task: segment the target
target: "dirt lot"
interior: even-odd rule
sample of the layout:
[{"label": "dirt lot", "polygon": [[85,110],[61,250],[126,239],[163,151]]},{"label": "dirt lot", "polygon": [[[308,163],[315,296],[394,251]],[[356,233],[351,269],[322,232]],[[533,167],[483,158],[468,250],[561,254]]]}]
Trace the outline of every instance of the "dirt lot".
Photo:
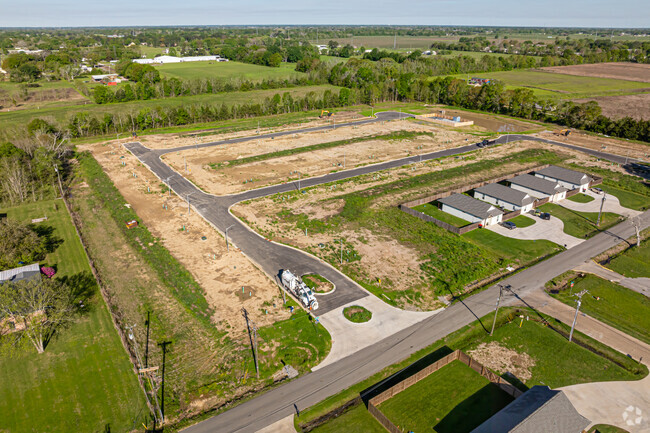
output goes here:
[{"label": "dirt lot", "polygon": [[624,156],[629,156],[632,158],[641,158],[646,159],[650,157],[650,149],[647,145],[628,141],[623,139],[618,139],[587,134],[582,132],[572,131],[571,135],[567,137],[556,135],[551,132],[547,132],[536,134],[540,137],[568,143],[596,150],[601,150],[606,152]]},{"label": "dirt lot", "polygon": [[[461,145],[467,141],[475,141],[476,137],[430,125],[423,125],[408,121],[395,121],[359,126],[342,127],[332,131],[297,134],[272,140],[262,140],[204,149],[177,152],[163,156],[164,161],[182,173],[206,191],[215,194],[229,194],[306,177],[318,176],[347,168],[399,158]],[[230,167],[226,166],[214,169],[208,164],[228,161],[254,155],[365,136],[386,134],[394,131],[433,132],[436,137],[422,136],[407,140],[374,140],[355,143],[260,161]]]},{"label": "dirt lot", "polygon": [[467,111],[445,109],[442,107],[436,107],[436,112],[443,110],[445,115],[452,116],[460,116],[464,119],[474,121],[475,129],[480,131],[501,132],[507,131],[512,132],[519,132],[535,130],[541,130],[540,126],[533,123],[488,114],[474,113]]},{"label": "dirt lot", "polygon": [[214,320],[222,330],[231,327],[236,333],[245,331],[245,323],[239,310],[244,306],[260,327],[290,316],[282,307],[281,294],[278,288],[262,271],[257,268],[236,248],[226,251],[224,238],[195,213],[188,215],[186,203],[176,196],[161,193],[160,181],[121,146],[94,144],[84,148],[90,150],[123,195],[152,233],[163,240],[165,246],[193,275],[206,292],[206,298],[215,310]]},{"label": "dirt lot", "polygon": [[[205,143],[224,140],[238,137],[258,135],[257,130],[240,131],[224,133],[218,131],[213,134],[199,136],[198,138],[192,133],[163,134],[149,135],[139,138],[140,143],[150,148],[162,149],[193,145],[197,143]],[[295,123],[269,128],[260,128],[259,134],[265,134],[289,130],[314,127],[354,121],[364,119],[364,117],[354,112],[337,112],[334,116],[328,119],[321,119],[316,117],[307,121],[300,123]],[[131,141],[130,138],[126,138],[121,141],[126,142]]]},{"label": "dirt lot", "polygon": [[535,360],[526,353],[519,353],[514,350],[502,346],[497,342],[494,341],[489,343],[482,343],[475,349],[468,352],[471,357],[485,366],[493,370],[500,372],[510,372],[524,383],[533,377],[529,369],[535,366]]},{"label": "dirt lot", "polygon": [[650,93],[640,93],[640,94],[613,96],[608,96],[595,98],[577,99],[574,102],[582,103],[590,101],[596,101],[602,109],[603,115],[610,118],[617,119],[627,117],[631,117],[638,120],[650,120]]},{"label": "dirt lot", "polygon": [[612,63],[607,63],[589,64],[541,68],[545,71],[571,75],[591,77],[609,78],[643,82],[650,83],[650,65],[646,64],[642,64],[621,62],[616,62]]}]

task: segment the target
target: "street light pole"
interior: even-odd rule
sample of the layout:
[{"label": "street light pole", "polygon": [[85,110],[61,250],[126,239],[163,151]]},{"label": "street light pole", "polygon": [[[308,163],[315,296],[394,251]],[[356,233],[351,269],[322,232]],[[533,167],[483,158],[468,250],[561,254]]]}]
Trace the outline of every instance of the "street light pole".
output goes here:
[{"label": "street light pole", "polygon": [[196,193],[196,191],[195,191],[188,194],[187,194],[186,198],[188,205],[188,216],[191,212],[190,201],[189,199],[192,194]]},{"label": "street light pole", "polygon": [[54,164],[54,169],[57,175],[58,181],[60,188],[61,197],[63,198],[63,194],[62,185],[60,177],[60,174],[57,166],[55,165]]},{"label": "street light pole", "polygon": [[340,263],[342,266],[343,262],[343,252],[342,247],[343,243],[342,245],[343,240],[341,238],[340,240]]},{"label": "street light pole", "polygon": [[606,194],[607,193],[603,192],[603,197],[601,203],[598,217],[597,222],[597,227],[601,226],[600,225],[601,218],[602,212],[606,198]]},{"label": "street light pole", "polygon": [[230,225],[232,226],[227,227],[225,231],[225,237],[227,249],[228,252],[229,250],[228,234],[228,230],[232,228],[235,225]]},{"label": "street light pole", "polygon": [[503,288],[500,283],[498,286],[499,288],[499,294],[496,306],[494,318],[491,331],[489,336],[492,336],[494,331],[497,317],[499,308],[500,306],[500,302],[502,295],[502,290]]},{"label": "street light pole", "polygon": [[586,293],[589,293],[585,290],[577,294],[578,298],[576,309],[569,337],[569,342],[571,342],[577,320],[578,315],[581,304],[581,300],[582,296]]}]

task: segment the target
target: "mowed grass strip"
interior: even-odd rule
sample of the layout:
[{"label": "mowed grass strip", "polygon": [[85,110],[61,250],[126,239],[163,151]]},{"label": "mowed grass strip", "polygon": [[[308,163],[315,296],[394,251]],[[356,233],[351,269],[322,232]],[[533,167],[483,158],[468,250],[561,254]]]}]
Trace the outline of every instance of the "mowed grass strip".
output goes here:
[{"label": "mowed grass strip", "polygon": [[646,296],[619,285],[590,274],[588,274],[583,278],[577,281],[572,290],[564,290],[553,296],[571,307],[575,307],[577,300],[576,294],[584,290],[589,290],[582,297],[581,312],[610,325],[640,340],[650,344],[650,299]]},{"label": "mowed grass strip", "polygon": [[605,184],[602,184],[598,186],[605,192],[618,198],[620,205],[627,208],[636,210],[643,211],[650,207],[650,196],[637,193]]},{"label": "mowed grass strip", "polygon": [[435,203],[425,203],[425,204],[417,206],[412,209],[423,213],[441,221],[452,225],[456,227],[462,227],[471,223],[468,221],[439,209]]},{"label": "mowed grass strip", "polygon": [[588,203],[595,200],[594,198],[590,196],[585,194],[581,193],[577,194],[567,198],[568,200],[579,203]]},{"label": "mowed grass strip", "polygon": [[370,414],[364,404],[359,404],[342,415],[312,430],[313,433],[339,433],[343,432],[348,433],[386,433],[386,429]]},{"label": "mowed grass strip", "polygon": [[[92,300],[92,308],[90,312],[59,332],[46,348],[45,353],[39,355],[29,346],[14,357],[0,357],[0,417],[2,427],[12,432],[31,432],[35,430],[53,432],[88,431],[128,431],[144,420],[148,412],[143,395],[129,360],[116,333],[107,309],[98,292]],[[33,203],[3,210],[9,217],[28,222],[33,218],[47,216],[48,220],[41,224],[54,227],[53,235],[62,239],[63,243],[44,261],[49,265],[56,265],[58,269],[57,277],[76,275],[83,272],[92,279],[86,257],[69,216],[61,200]]]},{"label": "mowed grass strip", "polygon": [[512,401],[512,397],[468,366],[456,360],[438,370],[419,382],[381,404],[378,408],[396,425],[407,431],[432,431],[440,433],[468,433]]},{"label": "mowed grass strip", "polygon": [[534,225],[536,221],[532,218],[528,217],[524,215],[520,215],[518,216],[510,219],[507,221],[513,222],[516,226],[518,228],[523,228],[528,227]]},{"label": "mowed grass strip", "polygon": [[596,225],[598,218],[598,212],[581,212],[572,210],[553,203],[547,203],[537,208],[541,211],[550,213],[554,217],[561,219],[564,224],[563,231],[568,234],[577,238],[586,239],[606,230],[620,222],[623,218],[616,214],[609,212],[603,212],[600,221],[600,226]]},{"label": "mowed grass strip", "polygon": [[610,261],[607,267],[624,276],[630,278],[638,278],[643,277],[650,278],[650,243],[647,239],[641,243],[640,247],[632,247]]},{"label": "mowed grass strip", "polygon": [[289,63],[283,63],[277,68],[231,61],[227,62],[205,61],[193,62],[172,63],[153,66],[159,71],[162,76],[170,78],[174,77],[182,79],[210,79],[214,78],[225,79],[247,79],[253,81],[261,81],[267,79],[285,79],[293,77],[306,76],[306,74],[295,71],[295,64]]},{"label": "mowed grass strip", "polygon": [[562,246],[550,241],[542,239],[536,240],[524,240],[516,239],[504,236],[487,229],[476,229],[462,235],[462,237],[477,245],[490,251],[498,257],[503,257],[518,261],[521,264],[527,264],[539,258],[554,254],[564,250]]}]

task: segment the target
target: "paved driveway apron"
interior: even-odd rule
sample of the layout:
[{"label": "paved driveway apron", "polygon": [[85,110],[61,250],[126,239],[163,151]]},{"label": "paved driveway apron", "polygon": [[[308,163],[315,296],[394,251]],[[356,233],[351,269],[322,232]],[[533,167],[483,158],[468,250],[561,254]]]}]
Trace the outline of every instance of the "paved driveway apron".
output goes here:
[{"label": "paved driveway apron", "polygon": [[496,225],[488,226],[487,229],[491,230],[501,235],[516,239],[529,240],[545,239],[554,242],[567,248],[571,248],[583,242],[584,240],[569,235],[563,232],[563,221],[555,216],[548,220],[544,220],[538,217],[525,215],[535,221],[533,225],[526,227],[518,227],[512,230],[506,228],[500,225]]}]

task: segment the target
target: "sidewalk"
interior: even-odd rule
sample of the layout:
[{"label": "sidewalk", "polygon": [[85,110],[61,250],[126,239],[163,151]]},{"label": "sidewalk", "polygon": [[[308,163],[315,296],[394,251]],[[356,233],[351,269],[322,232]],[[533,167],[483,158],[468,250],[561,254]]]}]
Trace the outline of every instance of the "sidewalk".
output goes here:
[{"label": "sidewalk", "polygon": [[590,260],[576,267],[575,270],[578,271],[592,274],[612,282],[618,283],[622,286],[650,297],[650,278],[628,278],[598,264],[591,260]]},{"label": "sidewalk", "polygon": [[[622,332],[587,315],[580,313],[577,320],[576,328],[577,330],[614,349],[637,360],[642,358],[644,363],[650,363],[650,345],[645,343]],[[529,306],[543,313],[554,317],[568,325],[572,324],[575,313],[575,309],[553,298],[541,290],[538,290],[524,296],[523,298]]]}]

